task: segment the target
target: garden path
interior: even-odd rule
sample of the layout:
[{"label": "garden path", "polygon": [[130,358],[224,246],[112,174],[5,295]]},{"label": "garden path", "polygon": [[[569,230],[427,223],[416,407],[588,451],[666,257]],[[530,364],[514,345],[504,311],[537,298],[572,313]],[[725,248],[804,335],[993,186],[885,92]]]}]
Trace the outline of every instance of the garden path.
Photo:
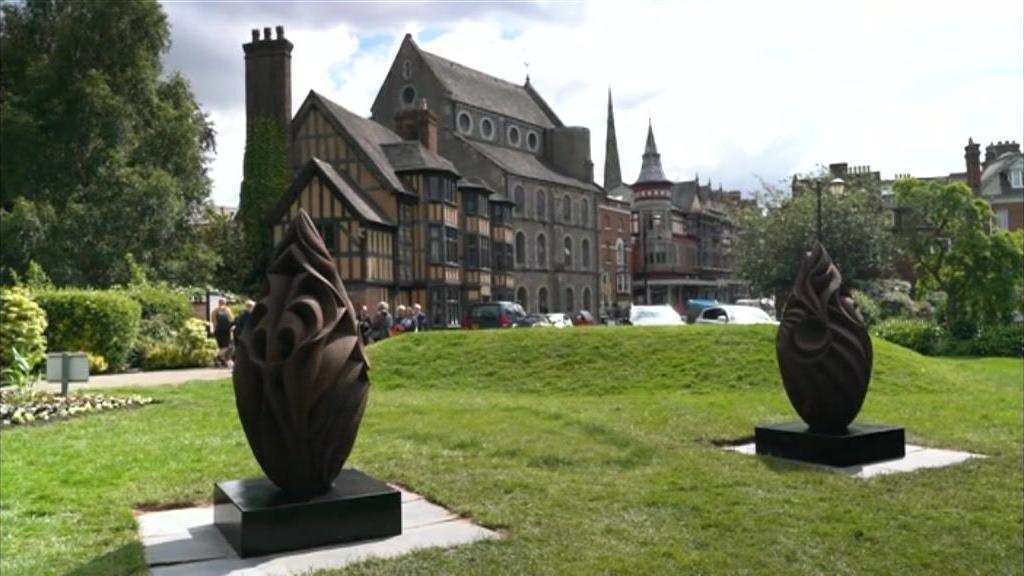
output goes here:
[{"label": "garden path", "polygon": [[[89,381],[84,383],[70,383],[70,391],[128,387],[145,387],[170,384],[179,384],[191,381],[200,381],[219,380],[231,377],[231,370],[224,367],[215,368],[199,368],[137,372],[90,376]],[[61,387],[60,383],[39,382],[36,389],[52,392],[59,392]]]}]

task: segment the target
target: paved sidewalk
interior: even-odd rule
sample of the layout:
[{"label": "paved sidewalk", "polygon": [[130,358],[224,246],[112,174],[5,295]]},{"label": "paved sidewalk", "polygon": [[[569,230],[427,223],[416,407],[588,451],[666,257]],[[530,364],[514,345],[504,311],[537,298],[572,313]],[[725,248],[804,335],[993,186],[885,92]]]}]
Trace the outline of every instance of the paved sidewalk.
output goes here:
[{"label": "paved sidewalk", "polygon": [[[70,383],[70,391],[140,386],[146,387],[169,384],[179,384],[191,381],[205,381],[226,379],[231,378],[231,370],[223,367],[217,368],[199,368],[142,372],[91,376],[87,383]],[[60,392],[61,383],[50,383],[42,382],[37,385],[37,389],[53,392]]]}]

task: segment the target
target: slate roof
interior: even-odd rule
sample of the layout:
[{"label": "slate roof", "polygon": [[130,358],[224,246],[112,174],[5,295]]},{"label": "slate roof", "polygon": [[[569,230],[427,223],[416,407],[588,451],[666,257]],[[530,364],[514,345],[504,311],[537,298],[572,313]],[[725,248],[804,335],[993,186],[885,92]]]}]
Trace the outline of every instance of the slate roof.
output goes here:
[{"label": "slate roof", "polygon": [[983,197],[1012,196],[1021,194],[1020,188],[1016,190],[1011,187],[1009,179],[1009,172],[1014,163],[1020,161],[1022,154],[1018,152],[1008,152],[1003,154],[989,164],[982,172],[980,192]]},{"label": "slate roof", "polygon": [[367,157],[372,166],[394,191],[411,194],[404,186],[384,151],[383,146],[387,144],[398,144],[406,142],[400,136],[376,122],[357,115],[351,112],[327,98],[311,90],[307,100],[313,99],[321,104],[323,109],[354,139],[361,150]]},{"label": "slate roof", "polygon": [[391,166],[396,173],[423,170],[434,170],[448,172],[456,176],[460,175],[453,164],[448,160],[429,150],[418,141],[401,141],[403,142],[382,144],[381,147]]},{"label": "slate roof", "polygon": [[471,178],[462,178],[457,183],[457,188],[478,189],[486,191],[490,195],[495,194],[495,191],[484,181],[482,179],[470,177]]},{"label": "slate roof", "polygon": [[522,86],[497,78],[425,51],[417,47],[424,61],[439,81],[448,91],[453,99],[469,105],[530,123],[543,128],[562,126],[561,122],[528,83]]},{"label": "slate roof", "polygon": [[642,159],[642,167],[636,183],[658,183],[669,182],[664,173],[654,138],[652,126],[649,121],[649,128],[646,141],[645,150]]},{"label": "slate roof", "polygon": [[394,226],[393,222],[388,218],[373,200],[365,195],[353,181],[345,174],[340,174],[328,163],[314,157],[307,162],[293,181],[288,193],[282,196],[277,205],[268,218],[268,223],[275,223],[284,211],[288,209],[314,175],[319,175],[335,195],[346,204],[350,206],[363,221],[385,226]]},{"label": "slate roof", "polygon": [[536,180],[591,190],[599,191],[595,184],[581,181],[559,173],[551,169],[533,154],[465,138],[457,133],[454,136],[511,174]]}]

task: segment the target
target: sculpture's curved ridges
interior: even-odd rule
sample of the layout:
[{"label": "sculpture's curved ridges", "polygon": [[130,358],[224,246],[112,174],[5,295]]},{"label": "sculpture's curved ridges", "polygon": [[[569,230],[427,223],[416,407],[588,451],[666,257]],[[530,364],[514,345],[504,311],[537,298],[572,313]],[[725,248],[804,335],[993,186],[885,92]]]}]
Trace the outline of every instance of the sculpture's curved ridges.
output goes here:
[{"label": "sculpture's curved ridges", "polygon": [[814,431],[841,432],[854,420],[862,405],[869,385],[873,356],[871,341],[858,310],[843,286],[841,275],[821,243],[815,245],[799,270],[792,293],[785,306],[777,337],[777,352],[780,369],[787,394],[797,412]]},{"label": "sculpture's curved ridges", "polygon": [[368,395],[367,361],[352,306],[331,257],[308,215],[301,210],[289,229],[269,269],[264,288],[244,333],[240,335],[233,376],[239,417],[254,455],[269,479],[287,493],[314,494],[325,492],[339,473],[354,444]]}]

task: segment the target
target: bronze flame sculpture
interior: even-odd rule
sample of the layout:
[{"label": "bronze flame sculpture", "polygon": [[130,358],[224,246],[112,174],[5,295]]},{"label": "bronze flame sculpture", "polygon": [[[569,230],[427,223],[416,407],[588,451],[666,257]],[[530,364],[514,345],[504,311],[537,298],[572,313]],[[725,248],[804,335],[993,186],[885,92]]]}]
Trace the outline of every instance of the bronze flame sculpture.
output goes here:
[{"label": "bronze flame sculpture", "polygon": [[275,255],[248,325],[240,336],[233,376],[238,413],[252,452],[267,477],[285,493],[310,496],[328,492],[353,447],[369,393],[368,363],[358,331],[355,312],[329,253],[307,212],[301,210],[288,230]]},{"label": "bronze flame sculpture", "polygon": [[797,412],[813,432],[843,433],[859,412],[867,392],[872,370],[873,348],[862,317],[844,285],[839,271],[820,242],[816,243],[799,270],[792,293],[786,303],[776,341],[777,356],[786,393]]}]

